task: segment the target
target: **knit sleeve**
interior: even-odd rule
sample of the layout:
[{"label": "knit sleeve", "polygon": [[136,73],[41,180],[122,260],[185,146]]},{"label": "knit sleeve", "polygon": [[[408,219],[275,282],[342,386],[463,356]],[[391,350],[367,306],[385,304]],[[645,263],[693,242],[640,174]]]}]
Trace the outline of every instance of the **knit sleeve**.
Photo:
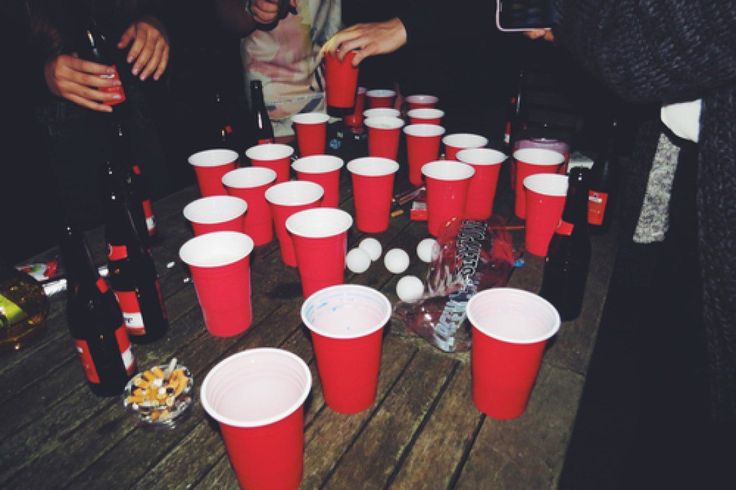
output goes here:
[{"label": "knit sleeve", "polygon": [[558,0],[562,21],[555,29],[555,36],[559,43],[569,49],[577,59],[624,98],[633,101],[655,101],[670,102],[696,98],[722,86],[736,82],[736,37],[732,31],[736,26],[736,0]]}]

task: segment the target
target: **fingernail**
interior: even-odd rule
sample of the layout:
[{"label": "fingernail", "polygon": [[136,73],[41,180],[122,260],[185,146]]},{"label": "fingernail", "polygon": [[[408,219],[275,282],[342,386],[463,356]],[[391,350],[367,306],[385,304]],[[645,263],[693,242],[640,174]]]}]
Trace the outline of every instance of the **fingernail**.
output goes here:
[{"label": "fingernail", "polygon": [[132,70],[132,74],[134,75],[138,75],[139,70],[137,68],[133,68]]},{"label": "fingernail", "polygon": [[114,95],[113,93],[113,98],[118,100],[121,99],[121,95],[116,93]]},{"label": "fingernail", "polygon": [[108,67],[105,69],[105,73],[110,74],[114,74],[115,72],[115,68],[113,67]]},{"label": "fingernail", "polygon": [[147,78],[146,77],[145,75],[141,75],[140,78],[141,81],[143,81]]}]

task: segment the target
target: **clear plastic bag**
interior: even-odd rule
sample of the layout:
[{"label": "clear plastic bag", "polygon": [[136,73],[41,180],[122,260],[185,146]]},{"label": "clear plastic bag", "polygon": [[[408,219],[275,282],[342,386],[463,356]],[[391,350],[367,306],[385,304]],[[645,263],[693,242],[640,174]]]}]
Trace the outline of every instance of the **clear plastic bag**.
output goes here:
[{"label": "clear plastic bag", "polygon": [[441,350],[447,352],[469,351],[471,342],[470,328],[466,321],[465,309],[468,301],[476,292],[494,287],[500,287],[507,284],[517,258],[513,248],[511,237],[500,218],[492,217],[489,221],[453,220],[447,223],[438,239],[439,250],[435,253],[427,274],[427,291],[423,297],[413,303],[398,301],[394,308],[394,317],[404,323],[407,329],[422,337]]}]

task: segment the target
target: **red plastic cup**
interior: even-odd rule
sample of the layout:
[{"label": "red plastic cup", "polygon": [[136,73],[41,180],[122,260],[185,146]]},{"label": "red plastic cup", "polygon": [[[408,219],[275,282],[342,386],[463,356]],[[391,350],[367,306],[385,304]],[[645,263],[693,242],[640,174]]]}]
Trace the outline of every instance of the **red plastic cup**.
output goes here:
[{"label": "red plastic cup", "polygon": [[345,258],[347,243],[347,231],[352,226],[353,218],[347,212],[334,208],[316,208],[301,211],[294,214],[286,220],[286,227],[293,240],[303,292],[305,298],[316,291],[326,287],[344,283]]},{"label": "red plastic cup", "polygon": [[513,156],[515,161],[516,173],[514,189],[515,193],[515,215],[524,220],[526,216],[526,198],[523,183],[524,179],[531,175],[542,173],[558,173],[564,161],[564,155],[554,150],[535,148],[527,148],[514,151]]},{"label": "red plastic cup", "polygon": [[238,163],[238,154],[234,151],[227,149],[208,149],[193,154],[188,157],[188,161],[194,168],[201,196],[206,197],[216,195],[225,195],[226,192],[222,184],[222,176],[229,171],[235,169]]},{"label": "red plastic cup", "polygon": [[323,289],[309,296],[303,304],[301,310],[302,321],[310,329],[321,384],[326,404],[335,412],[349,414],[358,413],[372,406],[376,398],[381,356],[383,328],[391,316],[391,304],[383,294],[369,287],[357,285],[341,285]]},{"label": "red plastic cup", "polygon": [[289,181],[290,159],[295,150],[292,147],[284,144],[272,143],[256,145],[247,149],[245,153],[250,160],[253,166],[257,166],[269,168],[275,171],[277,176],[276,181],[278,183]]},{"label": "red plastic cup", "polygon": [[390,108],[374,108],[372,109],[367,109],[363,111],[363,115],[365,119],[379,117],[391,117],[400,118],[401,113],[398,109]]},{"label": "red plastic cup", "polygon": [[508,419],[518,417],[524,413],[539,369],[546,341],[558,332],[560,324],[560,317],[556,309],[548,301],[533,293],[515,288],[492,288],[479,292],[470,298],[466,308],[467,317],[472,326],[471,368],[473,401],[480,412],[497,419]]},{"label": "red plastic cup", "polygon": [[525,250],[532,254],[543,257],[547,255],[549,243],[562,216],[568,185],[568,175],[546,174],[533,174],[525,178],[523,183],[526,190],[526,213]]},{"label": "red plastic cup", "polygon": [[465,149],[485,147],[488,143],[488,139],[479,135],[468,133],[457,133],[453,134],[447,135],[442,139],[445,149],[445,160],[457,160],[456,155],[458,151]]},{"label": "red plastic cup", "polygon": [[362,126],[363,122],[363,113],[365,105],[365,99],[366,87],[358,87],[355,100],[353,113],[344,117],[343,120],[346,126],[353,128],[358,128]]},{"label": "red plastic cup", "polygon": [[408,168],[409,166],[409,181],[415,186],[419,186],[423,185],[421,169],[424,164],[438,159],[439,157],[441,138],[445,132],[444,128],[438,125],[430,124],[411,124],[403,128],[406,137]]},{"label": "red plastic cup", "polygon": [[422,165],[422,173],[425,177],[428,230],[434,237],[438,236],[447,222],[454,218],[459,220],[464,214],[466,198],[470,180],[474,173],[473,166],[454,161],[439,160]]},{"label": "red plastic cup", "polygon": [[220,231],[205,234],[192,238],[183,244],[178,252],[183,263],[188,264],[206,327],[211,335],[221,337],[228,337],[240,334],[248,329],[252,322],[251,286],[250,273],[250,255],[254,246],[252,239],[243,233],[228,231]]},{"label": "red plastic cup", "polygon": [[324,193],[321,204],[324,207],[338,207],[339,203],[339,192],[340,170],[344,164],[341,158],[331,155],[315,155],[307,157],[299,158],[292,163],[292,167],[295,171],[299,180],[314,182],[322,186]]},{"label": "red plastic cup", "polygon": [[405,100],[410,111],[411,110],[416,109],[431,108],[435,108],[440,98],[432,95],[419,94],[407,96]]},{"label": "red plastic cup", "polygon": [[352,177],[353,192],[355,205],[356,225],[358,230],[368,233],[379,233],[388,230],[395,175],[399,168],[399,164],[393,160],[380,157],[361,157],[348,162],[347,167]]},{"label": "red plastic cup", "polygon": [[352,51],[346,54],[342,63],[337,56],[329,53],[325,55],[325,73],[327,105],[337,109],[349,109],[354,106],[359,72],[358,67],[352,67],[352,61],[356,53]]},{"label": "red plastic cup", "polygon": [[301,181],[290,181],[274,185],[266,191],[265,196],[270,205],[271,211],[280,249],[282,260],[288,266],[297,267],[297,257],[294,249],[294,245],[285,225],[287,219],[296,212],[320,206],[320,202],[324,194],[323,187],[313,182]]},{"label": "red plastic cup", "polygon": [[397,93],[393,90],[387,89],[373,89],[366,92],[367,99],[369,108],[393,108]]},{"label": "red plastic cup", "polygon": [[[513,151],[530,148],[542,148],[557,151],[565,156],[564,164],[558,169],[558,173],[565,174],[569,158],[569,144],[561,140],[544,138],[530,138],[518,140],[513,147]],[[516,166],[511,159],[511,165],[509,174],[511,183],[511,188],[515,190]]]},{"label": "red plastic cup", "polygon": [[195,236],[218,231],[229,231],[244,232],[244,219],[248,206],[247,202],[238,197],[226,195],[224,196],[212,196],[197,199],[187,204],[183,210],[184,217],[191,223]]},{"label": "red plastic cup", "polygon": [[252,238],[257,247],[271,242],[273,238],[273,227],[270,207],[265,198],[265,191],[274,184],[276,177],[275,171],[264,167],[246,167],[233,170],[223,176],[222,181],[228,194],[241,198],[248,203],[248,209],[244,219],[243,231]]},{"label": "red plastic cup", "polygon": [[269,348],[257,348],[242,351],[227,357],[212,368],[205,378],[200,391],[202,405],[207,414],[218,422],[230,462],[241,488],[250,488],[270,490],[298,489],[303,475],[304,432],[303,407],[312,385],[311,373],[305,362],[293,353],[281,349]]},{"label": "red plastic cup", "polygon": [[459,151],[456,155],[458,161],[471,165],[475,169],[475,173],[471,179],[466,200],[465,213],[465,218],[476,220],[487,220],[492,214],[499,173],[503,162],[509,157],[505,154],[497,150],[486,148],[473,148]]},{"label": "red plastic cup", "polygon": [[421,108],[419,109],[413,109],[408,111],[407,114],[410,124],[433,124],[440,125],[441,121],[444,116],[444,111],[433,108]]},{"label": "red plastic cup", "polygon": [[369,156],[382,157],[397,160],[400,134],[400,129],[404,125],[404,121],[397,117],[369,117],[365,119],[364,123],[368,128],[368,152]]},{"label": "red plastic cup", "polygon": [[317,112],[295,114],[291,119],[295,127],[296,137],[300,156],[306,156],[320,154],[324,154],[326,146],[327,132],[327,126],[330,116],[326,114]]}]

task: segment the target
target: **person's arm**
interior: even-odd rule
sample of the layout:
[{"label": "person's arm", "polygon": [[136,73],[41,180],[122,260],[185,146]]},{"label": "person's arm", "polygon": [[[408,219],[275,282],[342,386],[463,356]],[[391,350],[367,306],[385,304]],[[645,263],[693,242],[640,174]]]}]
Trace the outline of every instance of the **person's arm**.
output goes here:
[{"label": "person's arm", "polygon": [[[238,37],[245,37],[249,35],[261,25],[270,25],[278,19],[278,0],[215,0],[215,7],[218,18],[227,31]],[[296,0],[291,0],[290,4],[292,8],[296,8]]]},{"label": "person's arm", "polygon": [[736,82],[736,38],[733,34],[733,27],[736,23],[736,4],[733,0],[720,2],[704,0],[559,0],[562,22],[554,29],[556,41],[566,47],[586,66],[626,99],[634,101],[661,101],[668,102],[696,98],[718,87]]}]

